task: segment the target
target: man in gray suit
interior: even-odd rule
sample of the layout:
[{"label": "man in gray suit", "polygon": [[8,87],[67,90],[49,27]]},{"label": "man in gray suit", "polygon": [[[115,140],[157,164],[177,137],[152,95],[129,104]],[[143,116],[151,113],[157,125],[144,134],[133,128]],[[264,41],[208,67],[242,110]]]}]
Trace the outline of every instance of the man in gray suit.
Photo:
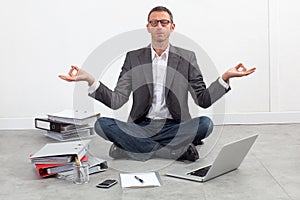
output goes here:
[{"label": "man in gray suit", "polygon": [[203,108],[207,108],[215,102],[230,90],[229,83],[229,78],[246,76],[254,72],[255,68],[248,70],[241,64],[228,70],[208,87],[204,83],[202,75],[198,66],[194,52],[173,46],[169,42],[169,37],[175,27],[172,14],[167,8],[159,6],[152,9],[148,15],[148,20],[147,29],[152,38],[151,44],[147,47],[132,51],[127,53],[116,87],[113,91],[106,87],[103,83],[95,81],[93,76],[76,66],[72,66],[67,76],[61,74],[59,77],[67,81],[87,81],[89,87],[89,95],[112,109],[118,109],[128,101],[131,92],[133,96],[133,104],[129,115],[128,122],[123,122],[116,119],[103,117],[98,119],[94,126],[97,134],[113,143],[109,151],[109,155],[114,158],[129,158],[144,161],[154,157],[193,161],[197,160],[199,156],[195,146],[202,144],[202,140],[210,135],[213,129],[213,123],[211,119],[205,116],[192,118],[189,112],[188,103],[188,93],[189,91],[196,104]]}]

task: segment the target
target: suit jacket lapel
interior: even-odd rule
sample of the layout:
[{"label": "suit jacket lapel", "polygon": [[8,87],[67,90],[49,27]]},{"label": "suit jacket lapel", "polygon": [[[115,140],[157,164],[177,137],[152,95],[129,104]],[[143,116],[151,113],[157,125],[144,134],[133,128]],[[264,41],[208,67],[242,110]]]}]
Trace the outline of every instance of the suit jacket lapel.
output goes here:
[{"label": "suit jacket lapel", "polygon": [[174,80],[174,77],[176,73],[177,69],[179,65],[178,66],[180,58],[180,57],[176,51],[176,49],[171,45],[170,44],[169,55],[167,68],[166,83],[166,88],[165,92],[167,97],[169,90],[170,89],[172,84]]},{"label": "suit jacket lapel", "polygon": [[[145,78],[145,82],[148,86],[150,93],[151,97],[153,94],[153,81],[152,64],[151,51],[151,47],[149,46],[145,48],[143,53],[142,53],[138,56],[140,64],[141,67]],[[141,75],[142,77],[142,74]]]}]

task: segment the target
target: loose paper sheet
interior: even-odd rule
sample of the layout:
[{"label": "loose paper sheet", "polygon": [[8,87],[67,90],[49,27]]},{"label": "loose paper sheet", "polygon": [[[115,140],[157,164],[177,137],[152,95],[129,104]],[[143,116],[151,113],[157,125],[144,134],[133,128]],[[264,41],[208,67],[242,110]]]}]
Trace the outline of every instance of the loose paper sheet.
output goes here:
[{"label": "loose paper sheet", "polygon": [[[148,187],[156,187],[161,186],[161,184],[159,180],[158,173],[154,172],[149,172],[145,173],[120,173],[121,184],[122,188],[131,188]],[[135,178],[135,176],[144,181],[142,182]]]}]

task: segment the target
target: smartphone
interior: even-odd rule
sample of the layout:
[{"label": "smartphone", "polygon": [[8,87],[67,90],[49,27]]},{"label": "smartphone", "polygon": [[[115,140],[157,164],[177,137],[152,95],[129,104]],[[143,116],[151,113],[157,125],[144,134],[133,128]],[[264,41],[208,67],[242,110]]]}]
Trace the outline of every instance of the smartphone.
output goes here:
[{"label": "smartphone", "polygon": [[103,181],[96,185],[97,188],[109,188],[114,185],[118,182],[116,179],[107,179]]}]

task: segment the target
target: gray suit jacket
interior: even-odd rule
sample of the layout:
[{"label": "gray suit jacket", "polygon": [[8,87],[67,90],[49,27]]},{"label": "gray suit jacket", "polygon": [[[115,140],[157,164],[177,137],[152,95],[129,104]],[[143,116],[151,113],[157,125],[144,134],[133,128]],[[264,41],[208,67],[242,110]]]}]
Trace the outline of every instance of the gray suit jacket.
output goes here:
[{"label": "gray suit jacket", "polygon": [[[207,88],[203,80],[202,75],[198,66],[194,52],[190,51],[170,45],[167,72],[166,76],[165,91],[166,104],[174,120],[178,122],[185,121],[191,119],[188,107],[188,92],[190,92],[196,104],[203,108],[207,108],[224,95],[229,89],[227,90],[216,80]],[[89,95],[113,109],[117,109],[127,102],[132,91],[133,93],[133,103],[128,121],[138,122],[137,121],[144,118],[148,113],[152,103],[153,91],[153,80],[152,69],[151,50],[149,45],[148,47],[132,51],[127,53],[116,87],[113,91],[100,82],[100,85],[95,92]]]}]

